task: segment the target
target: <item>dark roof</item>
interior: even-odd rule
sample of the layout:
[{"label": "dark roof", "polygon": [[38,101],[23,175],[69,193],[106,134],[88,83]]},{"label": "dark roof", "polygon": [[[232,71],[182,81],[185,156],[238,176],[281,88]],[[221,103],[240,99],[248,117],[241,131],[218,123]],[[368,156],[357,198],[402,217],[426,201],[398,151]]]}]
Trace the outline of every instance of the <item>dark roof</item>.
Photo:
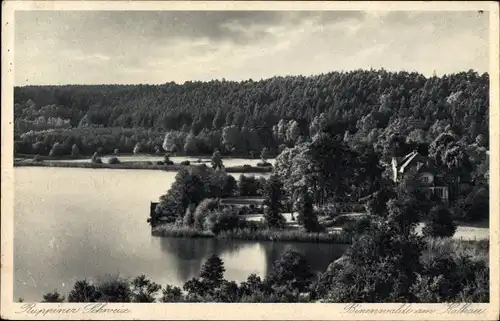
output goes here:
[{"label": "dark roof", "polygon": [[402,164],[400,165],[399,172],[403,173],[405,172],[405,168],[410,165],[413,160],[417,158],[417,157],[421,155],[418,152],[414,151],[413,152],[405,156],[401,162]]}]

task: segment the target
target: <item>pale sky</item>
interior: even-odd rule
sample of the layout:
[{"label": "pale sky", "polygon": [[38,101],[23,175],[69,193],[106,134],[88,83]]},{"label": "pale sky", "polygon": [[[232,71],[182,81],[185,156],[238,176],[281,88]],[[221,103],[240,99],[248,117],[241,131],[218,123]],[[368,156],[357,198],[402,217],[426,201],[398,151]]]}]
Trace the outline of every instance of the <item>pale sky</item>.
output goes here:
[{"label": "pale sky", "polygon": [[231,80],[259,79],[275,76],[320,74],[335,71],[372,68],[376,69],[418,71],[429,77],[435,71],[439,75],[473,69],[481,73],[488,71],[488,12],[481,15],[476,11],[462,12],[440,12],[296,11],[121,11],[16,11],[15,16],[15,85],[82,84],[157,84],[175,81],[224,79]]}]

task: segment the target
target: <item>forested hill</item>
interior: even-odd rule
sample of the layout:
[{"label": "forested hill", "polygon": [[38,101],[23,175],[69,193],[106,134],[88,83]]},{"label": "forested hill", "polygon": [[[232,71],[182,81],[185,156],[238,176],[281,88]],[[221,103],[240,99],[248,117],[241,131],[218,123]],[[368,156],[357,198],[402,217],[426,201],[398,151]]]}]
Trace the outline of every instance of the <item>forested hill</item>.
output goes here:
[{"label": "forested hill", "polygon": [[[418,73],[360,70],[344,73],[335,72],[308,77],[300,76],[274,77],[266,80],[235,82],[231,81],[189,82],[182,84],[169,83],[161,85],[96,85],[38,86],[16,87],[14,91],[16,140],[31,144],[42,141],[47,145],[67,140],[80,145],[81,149],[91,148],[85,145],[86,136],[102,131],[103,135],[114,139],[117,148],[132,149],[134,143],[142,143],[146,149],[163,142],[158,136],[171,131],[170,148],[174,150],[195,153],[210,152],[219,147],[223,152],[244,153],[267,147],[274,151],[310,137],[329,121],[347,123],[346,139],[353,143],[375,144],[397,134],[408,140],[429,143],[444,131],[451,130],[466,143],[470,144],[479,139],[487,145],[488,133],[489,75],[470,71],[438,77],[427,78]],[[92,140],[94,146],[102,145],[106,149],[114,148],[112,143]],[[144,134],[137,134],[139,129],[151,129]],[[130,137],[126,147],[124,135]]]}]

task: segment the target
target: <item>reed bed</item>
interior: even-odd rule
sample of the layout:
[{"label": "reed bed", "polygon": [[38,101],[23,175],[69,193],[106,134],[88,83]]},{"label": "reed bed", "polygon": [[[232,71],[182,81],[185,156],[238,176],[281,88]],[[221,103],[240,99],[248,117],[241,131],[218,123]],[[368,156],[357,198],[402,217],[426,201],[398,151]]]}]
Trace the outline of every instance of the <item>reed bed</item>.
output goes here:
[{"label": "reed bed", "polygon": [[196,229],[192,227],[184,226],[180,226],[172,224],[165,224],[156,227],[152,229],[152,235],[162,237],[179,237],[202,238],[212,238],[216,236],[212,233],[207,231],[203,231]]},{"label": "reed bed", "polygon": [[339,244],[350,244],[352,239],[346,234],[341,232],[335,233],[310,233],[302,231],[298,229],[285,229],[281,230],[267,229],[256,229],[244,228],[227,231],[222,231],[217,234],[214,234],[208,231],[202,231],[191,227],[179,226],[172,224],[166,224],[153,228],[152,235],[162,237],[211,237],[219,239],[236,239],[254,241],[292,242],[326,243]]},{"label": "reed bed", "polygon": [[260,229],[256,230],[243,228],[245,229],[238,229],[219,233],[217,237],[223,239],[239,239],[259,241],[293,242],[327,243],[340,244],[351,244],[351,237],[346,234],[341,232],[335,233],[310,233],[297,229],[285,229],[281,230],[269,229]]}]

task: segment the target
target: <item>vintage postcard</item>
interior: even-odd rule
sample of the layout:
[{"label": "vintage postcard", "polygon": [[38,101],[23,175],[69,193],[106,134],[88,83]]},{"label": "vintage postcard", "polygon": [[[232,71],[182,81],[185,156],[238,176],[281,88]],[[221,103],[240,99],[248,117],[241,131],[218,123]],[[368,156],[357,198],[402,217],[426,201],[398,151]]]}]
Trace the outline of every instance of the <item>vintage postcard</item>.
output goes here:
[{"label": "vintage postcard", "polygon": [[499,320],[499,7],[497,2],[363,2],[125,1],[6,1],[2,2],[1,317],[6,319],[195,320]]}]

